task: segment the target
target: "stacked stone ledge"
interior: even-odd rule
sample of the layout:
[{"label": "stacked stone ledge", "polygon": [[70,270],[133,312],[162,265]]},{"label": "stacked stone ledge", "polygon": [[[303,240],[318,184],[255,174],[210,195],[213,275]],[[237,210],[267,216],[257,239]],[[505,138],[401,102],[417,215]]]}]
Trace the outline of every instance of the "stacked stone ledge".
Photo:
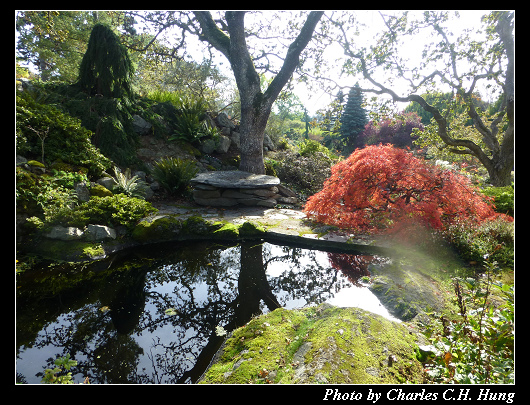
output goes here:
[{"label": "stacked stone ledge", "polygon": [[280,181],[277,177],[264,175],[257,175],[242,171],[227,171],[225,172],[213,172],[201,173],[191,180],[191,183],[194,188],[193,197],[196,203],[206,206],[223,207],[227,207],[239,205],[252,206],[261,206],[269,208],[273,207],[278,203],[288,203],[293,204],[298,201],[292,192],[286,188],[280,185]]}]

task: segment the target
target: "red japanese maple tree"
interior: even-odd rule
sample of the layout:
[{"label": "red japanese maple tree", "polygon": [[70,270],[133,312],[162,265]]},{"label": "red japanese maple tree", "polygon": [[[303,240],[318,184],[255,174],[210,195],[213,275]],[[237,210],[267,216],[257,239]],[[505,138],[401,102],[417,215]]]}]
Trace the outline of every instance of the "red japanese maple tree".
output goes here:
[{"label": "red japanese maple tree", "polygon": [[449,170],[444,170],[416,157],[411,152],[388,145],[372,145],[362,149],[358,149],[347,158],[331,168],[331,177],[327,179],[322,190],[308,199],[304,211],[311,218],[319,222],[350,229],[356,232],[371,232],[396,231],[406,224],[419,223],[441,231],[456,219],[472,221],[478,223],[497,215],[489,203],[488,197],[483,196],[467,177]]}]

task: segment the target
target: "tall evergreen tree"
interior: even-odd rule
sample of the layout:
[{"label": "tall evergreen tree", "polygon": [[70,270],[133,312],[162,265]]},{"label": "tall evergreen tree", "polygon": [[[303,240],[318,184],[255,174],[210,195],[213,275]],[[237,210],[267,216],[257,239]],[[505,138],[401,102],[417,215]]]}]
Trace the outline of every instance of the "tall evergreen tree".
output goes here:
[{"label": "tall evergreen tree", "polygon": [[118,36],[114,33],[110,27],[102,24],[96,24],[91,33],[86,52],[82,60],[80,67],[78,83],[90,94],[100,94],[106,97],[112,97],[116,98],[127,97],[132,97],[133,93],[131,84],[134,70],[126,48],[120,44]]},{"label": "tall evergreen tree", "polygon": [[357,82],[354,87],[351,88],[348,94],[348,99],[340,120],[341,124],[340,130],[342,139],[345,145],[345,150],[353,151],[356,140],[359,134],[363,132],[365,126],[368,122],[366,110],[362,107],[364,100],[359,86]]}]

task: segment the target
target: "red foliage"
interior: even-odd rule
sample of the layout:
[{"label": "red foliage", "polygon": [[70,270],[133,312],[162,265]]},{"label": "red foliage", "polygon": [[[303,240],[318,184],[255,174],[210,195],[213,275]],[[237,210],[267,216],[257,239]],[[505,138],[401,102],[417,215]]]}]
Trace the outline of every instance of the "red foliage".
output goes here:
[{"label": "red foliage", "polygon": [[324,223],[350,229],[357,232],[370,232],[397,231],[417,222],[441,231],[458,218],[478,223],[497,215],[489,204],[490,199],[482,195],[467,177],[448,170],[443,170],[416,157],[411,152],[386,144],[358,149],[347,159],[338,163],[331,169],[332,175],[326,181],[322,190],[308,199],[304,211],[309,217]]},{"label": "red foliage", "polygon": [[380,261],[380,259],[373,256],[348,254],[332,253],[327,253],[332,267],[342,272],[348,279],[351,283],[357,286],[360,286],[359,279],[364,276],[370,277],[370,272],[368,269],[369,264]]}]

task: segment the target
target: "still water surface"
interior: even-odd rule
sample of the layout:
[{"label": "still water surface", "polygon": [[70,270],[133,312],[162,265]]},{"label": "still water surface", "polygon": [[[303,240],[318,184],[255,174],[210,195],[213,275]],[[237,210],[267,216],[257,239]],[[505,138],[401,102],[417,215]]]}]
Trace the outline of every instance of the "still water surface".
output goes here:
[{"label": "still water surface", "polygon": [[91,383],[193,383],[201,376],[224,339],[216,335],[215,330],[218,325],[229,331],[248,322],[252,316],[282,307],[292,309],[326,302],[337,306],[362,308],[396,321],[360,279],[369,276],[368,263],[380,259],[367,256],[340,254],[282,246],[254,241],[228,247],[210,243],[176,244],[138,249],[100,264],[98,268],[79,268],[73,269],[51,268],[26,272],[17,278],[17,382],[40,383],[45,368],[51,368],[55,358],[68,354],[79,363],[72,371],[74,382],[81,382],[87,377]]}]

